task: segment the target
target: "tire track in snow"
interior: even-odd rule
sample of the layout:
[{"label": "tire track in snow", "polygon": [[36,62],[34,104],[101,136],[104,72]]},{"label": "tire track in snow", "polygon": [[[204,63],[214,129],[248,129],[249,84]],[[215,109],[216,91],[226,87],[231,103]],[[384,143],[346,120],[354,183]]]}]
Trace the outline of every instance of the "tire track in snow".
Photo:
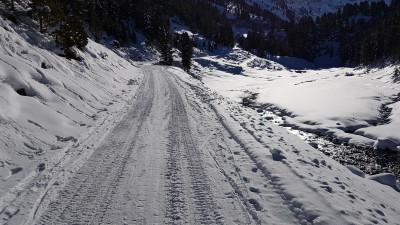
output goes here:
[{"label": "tire track in snow", "polygon": [[[171,94],[171,115],[169,127],[171,131],[169,139],[166,177],[168,178],[167,188],[168,202],[167,216],[170,224],[181,224],[185,223],[204,224],[224,224],[222,215],[218,211],[217,206],[215,202],[204,166],[201,153],[196,147],[192,136],[185,104],[176,86],[176,82],[171,74],[162,72],[165,78]],[[195,221],[186,221],[181,217],[185,217],[189,213],[195,213]],[[189,182],[190,190],[184,190],[185,182]],[[194,201],[194,208],[191,209],[190,201]],[[187,165],[187,171],[184,171],[183,165]],[[187,175],[188,181],[184,179]]]},{"label": "tire track in snow", "polygon": [[126,118],[117,125],[103,143],[93,154],[84,165],[60,192],[58,197],[49,206],[47,210],[40,219],[38,224],[57,224],[62,223],[87,224],[98,224],[102,222],[103,216],[114,194],[119,181],[124,170],[131,156],[133,143],[136,139],[142,125],[151,110],[154,97],[154,80],[153,75],[149,74],[142,90],[138,90],[138,98],[142,101],[135,101],[131,112],[127,114]]}]

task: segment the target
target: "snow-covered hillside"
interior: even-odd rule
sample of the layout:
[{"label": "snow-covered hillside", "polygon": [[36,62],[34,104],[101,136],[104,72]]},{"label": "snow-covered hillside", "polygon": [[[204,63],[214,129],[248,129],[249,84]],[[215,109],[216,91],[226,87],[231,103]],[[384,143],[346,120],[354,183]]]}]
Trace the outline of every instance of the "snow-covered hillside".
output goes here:
[{"label": "snow-covered hillside", "polygon": [[0,205],[14,198],[18,189],[23,188],[24,184],[35,178],[42,170],[48,168],[57,163],[71,146],[79,146],[82,137],[96,130],[100,124],[107,123],[107,119],[117,114],[136,89],[142,75],[141,71],[125,60],[103,46],[91,41],[81,54],[82,61],[70,61],[40,47],[51,48],[52,42],[28,27],[18,26],[0,17],[0,159]]},{"label": "snow-covered hillside", "polygon": [[[340,8],[348,3],[350,4],[359,3],[365,0],[311,0],[313,1],[305,0],[246,0],[247,3],[252,5],[256,4],[261,8],[269,10],[277,15],[283,19],[288,19],[288,11],[291,11],[295,13],[295,18],[299,19],[304,16],[310,16],[314,18],[321,16],[325,13],[331,13],[335,12]],[[377,2],[381,0],[369,0],[369,2]],[[390,2],[389,0],[386,2]]]}]

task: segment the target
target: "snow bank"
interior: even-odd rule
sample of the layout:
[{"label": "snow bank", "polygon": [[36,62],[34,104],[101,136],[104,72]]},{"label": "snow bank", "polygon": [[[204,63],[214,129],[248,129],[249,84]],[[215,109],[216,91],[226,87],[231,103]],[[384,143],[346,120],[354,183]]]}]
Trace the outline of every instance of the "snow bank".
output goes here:
[{"label": "snow bank", "polygon": [[0,51],[0,194],[0,212],[2,203],[10,199],[11,193],[17,194],[17,190],[25,183],[39,174],[54,157],[60,154],[73,144],[79,144],[80,136],[87,132],[96,124],[101,123],[110,116],[118,112],[127,102],[137,85],[128,85],[130,80],[140,81],[141,73],[137,68],[105,47],[90,40],[88,45],[81,54],[82,61],[69,61],[44,48],[52,49],[54,44],[47,38],[24,26],[17,26],[0,18],[0,43],[2,47]]}]

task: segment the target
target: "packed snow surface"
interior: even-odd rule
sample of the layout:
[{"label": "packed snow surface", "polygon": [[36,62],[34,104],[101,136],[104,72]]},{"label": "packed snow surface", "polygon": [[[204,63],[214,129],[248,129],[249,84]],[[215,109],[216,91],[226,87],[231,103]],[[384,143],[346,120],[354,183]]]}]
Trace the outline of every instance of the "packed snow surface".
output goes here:
[{"label": "packed snow surface", "polygon": [[[203,72],[205,85],[178,68],[130,63],[106,48],[91,41],[81,55],[82,61],[69,61],[28,42],[20,36],[27,32],[13,27],[1,19],[0,84],[1,123],[0,132],[0,167],[1,171],[0,214],[1,223],[10,224],[326,224],[399,224],[400,198],[396,181],[391,174],[383,174],[373,177],[356,175],[355,168],[346,168],[280,127],[275,126],[250,108],[245,108],[236,102],[237,94],[248,87],[263,91],[260,100],[287,109],[293,108],[299,124],[311,113],[309,119],[318,118],[318,130],[331,124],[331,120],[349,127],[362,126],[366,120],[377,116],[373,107],[360,117],[347,123],[348,115],[371,103],[389,102],[388,96],[395,93],[395,88],[381,72],[358,73],[351,77],[342,75],[349,69],[300,73],[286,70],[282,65],[248,55],[238,49],[225,55],[197,58],[194,73]],[[351,94],[363,103],[354,106],[348,102],[340,103],[352,109],[327,108],[338,112],[336,118],[311,110],[330,106],[324,99],[337,103],[333,97],[320,97],[324,93],[337,93],[329,90],[330,86],[339,92],[355,86]],[[294,87],[299,96],[319,97],[316,101],[308,100],[306,107],[293,100],[295,93],[280,97]],[[16,94],[22,87],[26,92],[26,96]],[[320,81],[320,85],[301,88]],[[334,80],[345,86],[336,87]],[[369,99],[373,93],[379,100]],[[341,130],[335,125],[332,130]],[[47,68],[41,68],[44,61]],[[378,95],[385,88],[384,94]]]}]

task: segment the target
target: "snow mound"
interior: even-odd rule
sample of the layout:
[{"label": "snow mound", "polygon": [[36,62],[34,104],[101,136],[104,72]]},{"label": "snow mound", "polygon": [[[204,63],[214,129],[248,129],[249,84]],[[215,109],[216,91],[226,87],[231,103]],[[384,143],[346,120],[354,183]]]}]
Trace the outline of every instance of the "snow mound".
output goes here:
[{"label": "snow mound", "polygon": [[363,178],[365,177],[365,173],[356,167],[352,165],[347,165],[346,168],[347,168],[354,174],[358,176]]},{"label": "snow mound", "polygon": [[379,174],[368,177],[367,179],[369,179],[391,187],[398,191],[400,191],[399,187],[397,185],[397,181],[395,175],[394,175],[390,173],[381,173],[383,174]]},{"label": "snow mound", "polygon": [[399,151],[398,144],[394,141],[388,138],[378,138],[375,142],[373,146],[374,150],[386,150],[395,151]]}]

